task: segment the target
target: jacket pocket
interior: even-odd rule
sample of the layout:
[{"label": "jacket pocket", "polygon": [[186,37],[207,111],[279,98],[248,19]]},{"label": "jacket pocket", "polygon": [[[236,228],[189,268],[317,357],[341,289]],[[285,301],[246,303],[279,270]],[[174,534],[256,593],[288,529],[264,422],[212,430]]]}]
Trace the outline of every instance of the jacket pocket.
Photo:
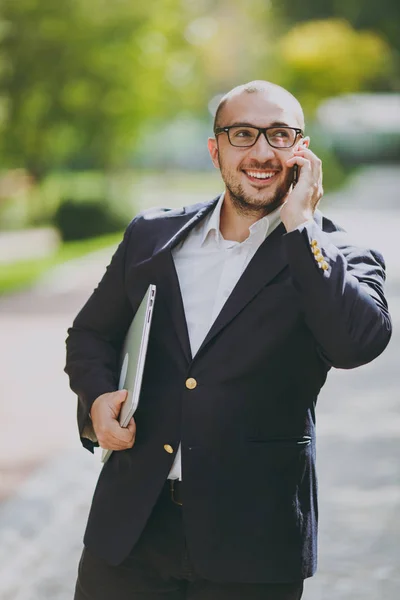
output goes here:
[{"label": "jacket pocket", "polygon": [[247,438],[247,442],[252,444],[269,445],[287,445],[298,446],[302,447],[310,445],[312,440],[311,436],[302,436],[298,437],[273,437],[267,438],[255,437]]}]

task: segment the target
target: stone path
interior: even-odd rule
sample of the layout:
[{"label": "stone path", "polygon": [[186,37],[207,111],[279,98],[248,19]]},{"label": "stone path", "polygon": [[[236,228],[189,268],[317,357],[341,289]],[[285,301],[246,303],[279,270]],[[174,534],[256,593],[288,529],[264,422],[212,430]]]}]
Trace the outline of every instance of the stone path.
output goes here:
[{"label": "stone path", "polygon": [[[99,453],[94,457],[79,447],[75,426],[75,400],[68,390],[66,377],[62,374],[65,331],[75,313],[97,281],[107,259],[104,254],[65,268],[36,291],[0,301],[0,354],[2,361],[0,384],[0,473],[3,482],[9,472],[8,484],[0,486],[3,500],[0,505],[0,600],[72,600],[75,575],[81,549],[81,541],[90,500],[99,468]],[[393,200],[382,182],[372,187],[388,205],[378,212],[370,198],[367,210],[358,209],[360,197],[368,193],[368,186],[357,188],[351,210],[343,194],[343,205],[329,211],[361,241],[381,249],[387,261],[389,282],[387,290],[396,333],[386,352],[372,364],[353,371],[332,371],[318,402],[318,467],[320,478],[320,561],[318,574],[306,583],[304,600],[397,600],[400,596],[400,389],[398,376],[400,347],[400,275],[399,246],[400,212],[393,208]],[[18,473],[13,480],[12,469]]]},{"label": "stone path", "polygon": [[79,450],[71,450],[60,454],[48,462],[31,476],[14,497],[0,507],[0,599],[8,600],[72,600],[77,566],[82,546],[81,542],[84,524],[87,514],[88,504],[100,467],[98,460]]},{"label": "stone path", "polygon": [[98,252],[82,260],[68,263],[55,271],[53,277],[47,278],[36,288],[26,293],[0,298],[0,355],[1,359],[0,382],[0,501],[9,495],[30,473],[36,467],[55,453],[76,449],[79,442],[75,426],[76,408],[75,398],[68,388],[67,379],[63,372],[65,360],[65,349],[64,342],[67,330],[73,318],[96,285],[114,249]]}]

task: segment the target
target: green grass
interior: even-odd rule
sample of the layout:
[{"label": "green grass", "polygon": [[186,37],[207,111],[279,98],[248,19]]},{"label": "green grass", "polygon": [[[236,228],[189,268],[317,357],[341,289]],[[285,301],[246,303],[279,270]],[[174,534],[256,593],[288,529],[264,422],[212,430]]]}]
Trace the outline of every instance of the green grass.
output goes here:
[{"label": "green grass", "polygon": [[[223,189],[217,171],[195,173],[169,170],[164,172],[147,170],[139,172],[128,170],[109,177],[100,172],[83,172],[79,173],[57,172],[51,174],[28,196],[8,203],[9,211],[19,212],[18,218],[13,220],[13,214],[4,215],[3,223],[12,222],[14,228],[22,229],[26,225],[47,225],[63,197],[86,200],[107,197],[111,205],[126,215],[126,224],[138,211],[151,206],[171,206],[187,204],[198,201],[195,194],[201,193],[210,199]],[[123,234],[112,235],[76,242],[64,243],[55,254],[45,258],[19,261],[4,265],[0,264],[0,294],[15,292],[30,287],[43,275],[57,265],[105,247],[118,243]],[[3,218],[0,213],[0,224]],[[174,197],[176,193],[177,198],[175,203]]]},{"label": "green grass", "polygon": [[76,241],[63,243],[55,253],[48,257],[37,259],[19,261],[4,265],[0,265],[0,294],[4,294],[19,291],[27,288],[31,286],[42,276],[51,269],[65,262],[75,259],[104,248],[118,244],[122,237],[122,232],[120,232],[80,241]]},{"label": "green grass", "polygon": [[[0,221],[11,221],[19,216],[20,221],[25,217],[25,223],[18,222],[19,227],[29,224],[34,226],[50,224],[53,216],[62,199],[89,200],[106,199],[115,212],[128,220],[137,212],[152,205],[175,205],[174,194],[181,198],[183,193],[187,194],[186,204],[190,204],[192,194],[202,193],[211,199],[224,188],[217,170],[202,172],[192,172],[168,170],[144,170],[140,171],[126,170],[125,171],[107,175],[99,171],[75,172],[55,172],[50,174],[26,197],[8,206],[6,213],[2,217],[0,208]],[[176,202],[181,205],[181,199]]]}]

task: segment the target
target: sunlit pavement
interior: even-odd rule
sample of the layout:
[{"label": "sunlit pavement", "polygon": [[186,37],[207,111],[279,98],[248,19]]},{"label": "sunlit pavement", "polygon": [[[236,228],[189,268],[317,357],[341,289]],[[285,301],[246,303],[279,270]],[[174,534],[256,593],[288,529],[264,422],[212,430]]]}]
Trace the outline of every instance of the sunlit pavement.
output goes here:
[{"label": "sunlit pavement", "polygon": [[[86,516],[99,466],[99,455],[92,456],[80,448],[75,427],[75,401],[63,373],[65,332],[73,316],[95,285],[109,256],[109,252],[102,252],[86,260],[66,265],[35,291],[0,300],[0,353],[2,364],[0,379],[0,496],[3,500],[0,504],[0,599],[5,600],[71,600]],[[318,463],[320,490],[320,560],[318,574],[306,583],[304,598],[308,600],[397,600],[400,596],[400,397],[399,372],[400,337],[397,333],[400,317],[400,211],[396,206],[400,181],[400,172],[380,168],[360,178],[332,204],[328,197],[326,212],[337,219],[360,243],[377,248],[384,254],[388,269],[388,296],[396,330],[392,342],[383,355],[372,364],[353,371],[333,371],[320,397],[318,409]]]}]

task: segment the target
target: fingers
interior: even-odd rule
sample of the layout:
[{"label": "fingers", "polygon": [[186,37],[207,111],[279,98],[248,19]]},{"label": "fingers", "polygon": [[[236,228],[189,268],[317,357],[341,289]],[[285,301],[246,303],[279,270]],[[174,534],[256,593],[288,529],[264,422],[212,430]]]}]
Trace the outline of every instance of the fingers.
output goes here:
[{"label": "fingers", "polygon": [[128,394],[127,390],[121,390],[108,394],[107,398],[107,402],[110,409],[115,419],[117,418],[121,410],[121,406],[126,399]]},{"label": "fingers", "polygon": [[136,426],[135,422],[133,418],[132,417],[129,423],[127,428],[129,432],[131,432],[134,437],[136,434]]},{"label": "fingers", "polygon": [[294,156],[300,156],[307,159],[312,163],[319,167],[322,165],[321,159],[308,148],[302,145],[301,145],[294,150]]},{"label": "fingers", "polygon": [[112,398],[113,404],[114,402],[116,406],[119,406],[124,402],[126,398],[128,393],[127,390],[123,389],[117,391],[113,393]]},{"label": "fingers", "polygon": [[96,432],[99,443],[101,447],[112,450],[124,450],[133,447],[135,441],[136,431],[136,426],[134,421],[132,418],[129,424],[126,428],[120,426],[118,422],[113,420],[112,422],[100,427],[98,432]]},{"label": "fingers", "polygon": [[104,394],[96,399],[92,406],[91,412],[93,427],[99,443],[101,447],[112,450],[122,450],[130,448],[134,445],[136,432],[136,426],[133,417],[127,427],[121,427],[118,418],[122,404],[125,400],[127,396],[127,390],[121,390]]},{"label": "fingers", "polygon": [[286,161],[286,166],[290,168],[296,164],[300,167],[302,172],[308,172],[312,173],[317,177],[321,174],[322,170],[322,163],[320,159],[310,150],[302,147],[295,151],[294,155]]},{"label": "fingers", "polygon": [[295,156],[292,157],[286,161],[286,166],[288,167],[292,167],[297,164],[301,169],[305,168],[311,170],[311,161],[301,156]]},{"label": "fingers", "polygon": [[298,184],[296,186],[296,195],[300,194],[300,191],[304,192],[304,200],[311,203],[313,211],[323,194],[322,179],[322,171],[320,159],[309,150],[305,148],[300,148],[291,158],[286,161],[286,166],[291,169],[295,165],[299,166]]},{"label": "fingers", "polygon": [[111,413],[115,419],[118,416],[121,408],[121,405],[125,400],[127,396],[127,390],[120,390],[118,391],[110,392],[103,394],[97,398],[95,400],[92,405],[90,413],[94,423],[97,419],[97,415],[111,412]]}]

